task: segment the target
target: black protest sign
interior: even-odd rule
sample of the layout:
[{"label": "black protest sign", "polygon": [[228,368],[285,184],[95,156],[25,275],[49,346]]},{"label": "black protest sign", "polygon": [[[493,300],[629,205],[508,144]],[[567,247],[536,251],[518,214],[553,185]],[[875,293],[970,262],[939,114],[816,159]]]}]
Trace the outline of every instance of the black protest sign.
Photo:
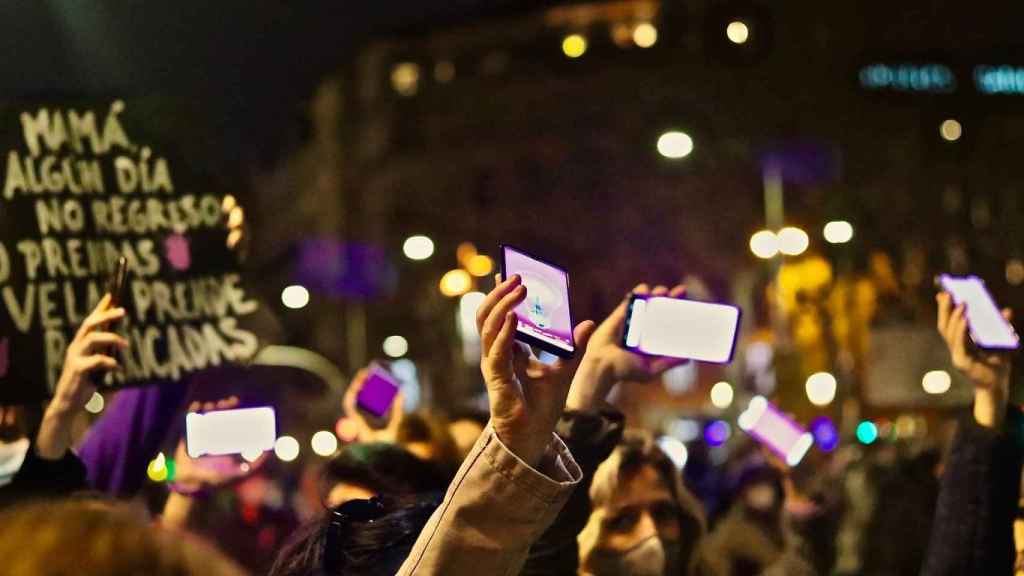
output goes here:
[{"label": "black protest sign", "polygon": [[98,102],[0,104],[0,403],[32,401],[50,396],[58,379],[66,349],[78,326],[100,300],[120,256],[127,258],[131,275],[123,302],[129,317],[119,329],[132,346],[119,357],[122,369],[107,379],[111,385],[132,385],[180,379],[193,372],[221,364],[246,360],[258,350],[257,337],[241,327],[240,319],[255,312],[258,304],[243,289],[234,255],[227,247],[226,218],[222,211],[223,197],[206,181],[190,173],[171,147],[146,138],[146,117],[133,116],[130,102]]}]

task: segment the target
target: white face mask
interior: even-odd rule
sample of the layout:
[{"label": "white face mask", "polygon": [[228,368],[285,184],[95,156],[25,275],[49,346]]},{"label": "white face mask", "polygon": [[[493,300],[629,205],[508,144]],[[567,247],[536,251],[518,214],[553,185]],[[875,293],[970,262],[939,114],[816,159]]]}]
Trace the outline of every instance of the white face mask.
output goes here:
[{"label": "white face mask", "polygon": [[26,457],[30,444],[29,439],[25,438],[11,443],[0,443],[0,487],[10,483],[17,472],[21,467]]},{"label": "white face mask", "polygon": [[595,550],[587,563],[590,571],[596,576],[674,576],[679,574],[679,544],[675,541],[664,541],[655,534],[624,552],[615,552],[604,550]]}]

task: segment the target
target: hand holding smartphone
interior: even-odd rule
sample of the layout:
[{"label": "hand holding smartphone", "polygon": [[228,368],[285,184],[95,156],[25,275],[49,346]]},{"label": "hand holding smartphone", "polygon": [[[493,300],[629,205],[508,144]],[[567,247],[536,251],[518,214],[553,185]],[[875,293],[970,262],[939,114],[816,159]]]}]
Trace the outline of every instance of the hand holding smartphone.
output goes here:
[{"label": "hand holding smartphone", "polygon": [[1019,337],[1011,324],[1003,316],[994,299],[986,287],[984,281],[976,276],[958,277],[942,274],[937,281],[942,290],[950,294],[956,306],[964,305],[971,342],[980,349],[991,351],[1006,351],[1019,349],[1020,344]]},{"label": "hand holding smartphone", "polygon": [[[109,308],[112,309],[122,307],[124,303],[130,274],[127,257],[121,256],[117,261],[113,271],[106,281],[106,291],[111,297]],[[93,376],[94,385],[112,385],[111,372],[99,373]],[[117,359],[118,349],[112,346],[101,352],[106,356]],[[118,333],[118,323],[113,323],[107,326],[107,331]]]},{"label": "hand holding smartphone", "polygon": [[782,413],[762,396],[756,396],[750,402],[746,411],[741,414],[738,421],[739,426],[757,440],[785,460],[786,464],[792,467],[798,465],[813,445],[814,437],[810,432]]},{"label": "hand holding smartphone", "polygon": [[527,291],[526,299],[514,309],[518,320],[515,339],[561,358],[571,358],[575,352],[569,292],[569,277],[567,271],[555,265],[504,244],[501,248],[502,279],[506,280],[513,275],[519,275]]},{"label": "hand holding smartphone", "polygon": [[391,408],[400,389],[400,384],[396,377],[378,364],[372,364],[369,369],[368,374],[356,398],[356,403],[359,408],[378,418],[383,418]]},{"label": "hand holding smartphone", "polygon": [[701,302],[670,297],[633,294],[629,301],[622,344],[625,349],[647,355],[689,359],[705,362],[723,364],[731,362],[734,353],[742,310],[734,306]]}]

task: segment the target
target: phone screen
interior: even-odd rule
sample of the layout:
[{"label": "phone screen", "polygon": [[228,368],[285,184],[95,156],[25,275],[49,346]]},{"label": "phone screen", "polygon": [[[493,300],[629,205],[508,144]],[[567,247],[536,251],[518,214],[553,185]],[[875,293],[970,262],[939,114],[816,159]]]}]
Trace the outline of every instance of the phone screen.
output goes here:
[{"label": "phone screen", "polygon": [[518,320],[517,336],[521,340],[561,357],[571,356],[575,352],[570,307],[568,274],[565,270],[528,255],[512,247],[503,246],[503,277],[508,278],[515,274],[520,275],[527,290],[527,297],[515,310]]},{"label": "phone screen", "polygon": [[630,302],[623,339],[623,347],[650,355],[674,357],[713,363],[727,363],[732,360],[741,313],[740,309],[734,306],[701,302],[667,297],[655,297],[634,295]]},{"label": "phone screen", "polygon": [[746,411],[741,414],[738,420],[739,427],[784,459],[789,466],[797,466],[815,442],[812,434],[777,409],[763,397],[757,395],[750,402]]},{"label": "phone screen", "polygon": [[190,457],[196,458],[206,455],[223,455],[261,452],[272,450],[276,441],[276,420],[274,408],[269,407],[248,408],[216,411],[204,413],[187,413],[186,418],[186,448]]},{"label": "phone screen", "polygon": [[969,329],[972,341],[979,347],[989,349],[1015,349],[1019,347],[1019,338],[1011,324],[1005,320],[991,295],[985,286],[984,281],[975,276],[961,277],[942,275],[939,280],[942,288],[951,295],[956,305],[965,304]]},{"label": "phone screen", "polygon": [[399,390],[399,382],[389,372],[378,366],[373,366],[357,397],[357,405],[368,412],[379,418],[383,417],[389,410]]}]

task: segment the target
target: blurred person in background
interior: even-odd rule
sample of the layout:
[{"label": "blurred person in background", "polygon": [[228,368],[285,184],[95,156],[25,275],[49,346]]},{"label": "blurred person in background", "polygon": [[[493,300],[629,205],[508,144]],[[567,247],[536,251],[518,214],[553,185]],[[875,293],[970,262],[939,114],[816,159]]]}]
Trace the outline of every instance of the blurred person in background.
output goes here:
[{"label": "blurred person in background", "polygon": [[444,417],[421,412],[404,415],[398,427],[396,434],[396,440],[399,445],[414,455],[425,461],[430,462],[435,466],[440,474],[449,479],[453,477],[461,461],[457,444],[451,434],[449,422]]},{"label": "blurred person in background", "polygon": [[61,576],[71,574],[86,576],[242,576],[245,571],[201,539],[154,527],[140,517],[135,509],[105,501],[74,500],[65,502],[41,502],[14,507],[0,515],[0,557],[3,561],[0,571],[4,576]]},{"label": "blurred person in background", "polygon": [[441,491],[447,487],[448,479],[442,476],[433,466],[397,445],[384,443],[350,444],[322,468],[321,495],[327,507],[333,508],[351,500],[367,499],[379,494],[393,497]]},{"label": "blurred person in background", "polygon": [[[1016,552],[1024,547],[1015,542],[1015,532],[1024,535],[1024,530],[1014,530],[1020,520],[1021,468],[1024,457],[1021,440],[1021,431],[1024,424],[1020,407],[1010,404],[1011,384],[1011,356],[1005,353],[993,353],[977,349],[968,342],[968,327],[964,305],[954,306],[949,294],[941,293],[937,296],[938,310],[937,327],[947,345],[954,365],[974,386],[974,405],[961,421],[944,469],[931,537],[922,576],[968,575],[1009,576],[1024,566],[1024,559]],[[1010,320],[1010,310],[1004,310],[1004,316]]]},{"label": "blurred person in background", "polygon": [[486,412],[472,409],[465,409],[454,412],[450,418],[449,431],[457,448],[460,462],[466,457],[486,427],[488,416]]},{"label": "blurred person in background", "polygon": [[787,479],[777,467],[759,462],[747,466],[740,474],[734,490],[733,504],[711,533],[703,553],[721,576],[792,575],[812,575],[816,572],[805,559],[807,551],[802,549],[803,544],[789,526],[786,511],[787,491],[785,483]]}]

